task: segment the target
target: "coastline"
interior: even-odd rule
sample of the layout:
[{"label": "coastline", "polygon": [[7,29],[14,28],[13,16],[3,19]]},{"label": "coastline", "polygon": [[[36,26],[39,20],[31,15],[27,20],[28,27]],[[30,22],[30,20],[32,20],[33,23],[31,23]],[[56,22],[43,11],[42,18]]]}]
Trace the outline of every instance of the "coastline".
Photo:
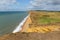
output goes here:
[{"label": "coastline", "polygon": [[22,29],[22,27],[30,15],[29,14],[21,21],[23,22],[20,22],[18,26],[14,29],[12,33],[16,33],[21,31]]},{"label": "coastline", "polygon": [[[11,34],[4,35],[0,37],[0,40],[46,40],[47,39],[47,40],[51,40],[52,39],[52,40],[59,40],[60,37],[60,31],[53,31],[53,30],[55,30],[55,29],[58,30],[58,29],[56,29],[57,27],[60,26],[60,25],[57,25],[57,26],[55,24],[50,26],[50,25],[37,25],[37,23],[33,25],[29,25],[33,23],[33,20],[35,22],[36,20],[35,21],[34,20],[31,19],[31,16],[33,16],[35,13],[34,14],[31,14],[25,17],[24,20],[22,20],[22,21]],[[36,15],[34,17],[39,13],[36,12]],[[28,31],[26,30],[27,28],[29,29]],[[52,29],[52,31],[49,30]],[[42,14],[38,15],[39,16]],[[36,24],[37,26],[35,26]],[[31,28],[33,29],[31,30]],[[38,18],[38,17],[35,17]],[[53,27],[51,28],[51,27]],[[32,12],[31,12],[32,13]],[[33,18],[34,19],[34,18]],[[29,27],[29,28],[28,28]],[[55,27],[56,27],[56,28]],[[50,28],[50,29],[49,29]]]},{"label": "coastline", "polygon": [[22,27],[21,33],[22,32],[27,32],[25,31],[29,28],[29,24],[33,23],[32,22],[30,16],[29,16]]}]

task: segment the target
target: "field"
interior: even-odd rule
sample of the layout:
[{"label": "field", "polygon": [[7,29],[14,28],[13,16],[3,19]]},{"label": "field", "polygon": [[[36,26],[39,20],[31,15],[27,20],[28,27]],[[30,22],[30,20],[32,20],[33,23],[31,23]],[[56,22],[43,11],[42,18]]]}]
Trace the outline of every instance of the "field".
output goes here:
[{"label": "field", "polygon": [[59,31],[60,29],[60,12],[48,11],[31,11],[30,13],[30,17],[32,21],[32,22],[33,23],[29,24],[29,29],[28,27],[27,32],[32,32],[45,33],[53,31]]},{"label": "field", "polygon": [[54,12],[42,11],[35,11],[31,12],[30,16],[33,23],[42,24],[48,24],[55,23],[59,23],[60,21],[60,12]]}]

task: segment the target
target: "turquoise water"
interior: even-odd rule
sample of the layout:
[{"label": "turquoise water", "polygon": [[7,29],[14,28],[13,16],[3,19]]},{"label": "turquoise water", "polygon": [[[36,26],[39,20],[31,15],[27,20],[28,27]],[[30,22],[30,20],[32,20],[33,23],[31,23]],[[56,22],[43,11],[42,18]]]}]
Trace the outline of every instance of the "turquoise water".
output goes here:
[{"label": "turquoise water", "polygon": [[0,35],[11,33],[19,24],[28,14],[28,12],[24,11],[12,11],[8,12],[0,12]]}]

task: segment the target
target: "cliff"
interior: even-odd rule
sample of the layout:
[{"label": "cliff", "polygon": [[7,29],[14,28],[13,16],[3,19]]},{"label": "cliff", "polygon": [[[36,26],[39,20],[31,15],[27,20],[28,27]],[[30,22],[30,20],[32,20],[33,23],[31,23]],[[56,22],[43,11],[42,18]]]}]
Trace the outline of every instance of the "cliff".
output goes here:
[{"label": "cliff", "polygon": [[[27,19],[23,26],[21,31],[17,33],[13,33],[4,35],[0,37],[0,40],[60,40],[60,12],[55,12],[41,11],[30,11],[29,13],[30,15]],[[46,20],[47,20],[47,21],[46,22]]]}]

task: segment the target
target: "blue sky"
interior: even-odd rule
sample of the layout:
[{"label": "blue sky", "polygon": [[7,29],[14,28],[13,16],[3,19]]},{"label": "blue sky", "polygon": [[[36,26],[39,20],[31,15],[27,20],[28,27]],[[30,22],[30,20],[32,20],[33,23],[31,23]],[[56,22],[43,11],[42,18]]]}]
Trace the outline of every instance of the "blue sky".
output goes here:
[{"label": "blue sky", "polygon": [[60,11],[60,0],[0,0],[0,11],[20,11],[33,10],[51,10]]},{"label": "blue sky", "polygon": [[20,3],[20,9],[25,10],[27,10],[27,8],[29,4],[30,0],[18,0],[16,1]]},{"label": "blue sky", "polygon": [[30,0],[0,0],[0,11],[22,11],[27,10]]}]

